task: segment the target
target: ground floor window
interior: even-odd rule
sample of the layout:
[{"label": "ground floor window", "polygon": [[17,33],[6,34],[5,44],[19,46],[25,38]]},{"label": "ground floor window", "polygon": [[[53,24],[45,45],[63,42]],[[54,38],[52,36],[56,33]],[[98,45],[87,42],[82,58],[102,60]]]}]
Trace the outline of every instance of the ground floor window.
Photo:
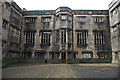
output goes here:
[{"label": "ground floor window", "polygon": [[59,55],[61,54],[58,53],[53,53],[55,52],[52,53],[51,51],[50,55],[51,59],[59,59]]},{"label": "ground floor window", "polygon": [[27,52],[26,53],[22,53],[22,58],[31,58],[32,54],[33,53]]},{"label": "ground floor window", "polygon": [[106,54],[104,53],[99,53],[99,58],[101,59],[105,59],[106,58]]},{"label": "ground floor window", "polygon": [[41,52],[37,52],[36,54],[35,52],[35,57],[38,58],[44,58],[45,53]]},{"label": "ground floor window", "polygon": [[92,58],[92,53],[86,53],[88,52],[84,53],[83,54],[83,58],[87,59]]}]

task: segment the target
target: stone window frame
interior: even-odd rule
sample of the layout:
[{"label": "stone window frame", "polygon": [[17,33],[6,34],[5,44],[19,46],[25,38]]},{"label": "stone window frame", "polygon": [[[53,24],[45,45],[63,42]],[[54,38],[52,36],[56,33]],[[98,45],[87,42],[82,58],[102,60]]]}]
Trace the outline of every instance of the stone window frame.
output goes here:
[{"label": "stone window frame", "polygon": [[44,31],[43,30],[41,37],[41,44],[50,44],[50,42],[51,40],[50,41],[51,36],[51,32],[47,31],[48,32]]},{"label": "stone window frame", "polygon": [[44,23],[50,23],[51,21],[51,17],[44,17],[43,20]]},{"label": "stone window frame", "polygon": [[77,44],[87,44],[88,32],[88,30],[79,30],[81,31],[77,31]]},{"label": "stone window frame", "polygon": [[106,59],[107,58],[107,54],[102,52],[101,54],[101,51],[98,55],[100,60],[101,59]]},{"label": "stone window frame", "polygon": [[105,39],[104,32],[105,34],[104,30],[93,30],[94,34],[95,45],[100,44],[104,44],[105,43]]},{"label": "stone window frame", "polygon": [[67,15],[61,15],[61,20],[67,20],[68,16],[67,18]]},{"label": "stone window frame", "polygon": [[7,20],[3,19],[2,28],[6,29],[7,31],[9,28],[9,22]]},{"label": "stone window frame", "polygon": [[35,32],[33,31],[26,31],[25,34],[26,32],[25,36],[26,34],[26,43],[29,47],[29,45],[34,46],[35,42]]},{"label": "stone window frame", "polygon": [[83,52],[83,59],[91,59],[93,56],[92,52]]},{"label": "stone window frame", "polygon": [[97,16],[93,17],[93,22],[96,23],[104,23],[105,21],[105,17],[103,16]]},{"label": "stone window frame", "polygon": [[79,23],[80,22],[81,23],[85,23],[86,21],[86,16],[77,16],[77,22]]},{"label": "stone window frame", "polygon": [[15,42],[19,43],[20,35],[20,31],[17,27],[16,29],[15,26],[11,25],[9,31],[9,36],[13,42]]},{"label": "stone window frame", "polygon": [[44,59],[44,57],[45,53],[43,52],[36,52],[35,55],[36,58],[40,59]]},{"label": "stone window frame", "polygon": [[61,33],[61,43],[66,43],[66,38],[67,40],[66,35],[66,31],[68,30],[62,30],[60,31]]},{"label": "stone window frame", "polygon": [[8,11],[10,11],[11,7],[10,9],[10,4],[7,2],[5,2],[3,6],[4,6],[4,8]]}]

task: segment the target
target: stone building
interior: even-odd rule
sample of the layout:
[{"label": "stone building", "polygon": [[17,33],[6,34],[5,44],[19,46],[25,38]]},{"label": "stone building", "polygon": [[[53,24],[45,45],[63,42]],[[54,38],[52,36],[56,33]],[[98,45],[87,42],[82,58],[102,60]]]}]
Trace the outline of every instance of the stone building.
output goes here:
[{"label": "stone building", "polygon": [[72,10],[68,7],[60,7],[55,10],[48,10],[28,11],[23,11],[23,27],[24,35],[23,33],[24,38],[21,39],[25,39],[23,41],[22,48],[24,47],[22,54],[20,54],[20,55],[24,61],[37,62],[35,61],[44,62],[45,58],[48,62],[64,62],[69,63],[73,61],[78,62],[110,62],[112,57],[111,52],[110,32],[109,17],[109,11],[107,10]]},{"label": "stone building", "polygon": [[2,21],[1,19],[2,23],[2,28],[1,26],[2,30],[2,52],[3,64],[4,66],[4,62],[16,62],[18,61],[19,53],[20,43],[21,45],[20,40],[20,35],[22,27],[22,11],[19,7],[15,2],[11,2],[6,1],[2,2],[1,3],[1,7],[2,9],[0,13],[2,14],[2,19],[1,17]]},{"label": "stone building", "polygon": [[110,3],[109,7],[109,11],[110,17],[109,15],[110,19],[110,23],[111,37],[112,51],[113,59],[112,57],[113,61],[112,59],[113,63],[118,61],[119,58],[120,60],[120,0],[114,0]]},{"label": "stone building", "polygon": [[109,11],[107,10],[73,10],[68,7],[60,7],[55,10],[33,10],[29,11],[20,9],[20,7],[14,2],[11,3],[7,2],[3,2],[2,5],[2,11],[3,15],[2,20],[2,27],[3,33],[2,31],[2,36],[3,52],[2,50],[3,55],[3,59],[12,59],[12,62],[15,57],[15,61],[28,62],[38,62],[42,63],[46,62],[51,63],[70,63],[91,62],[111,62],[112,58],[110,30],[109,19]]},{"label": "stone building", "polygon": [[[2,64],[2,27],[0,27],[0,64]],[[2,25],[2,13],[0,13],[0,25]],[[2,12],[2,5],[0,0],[0,12]],[[2,73],[1,70],[0,73]],[[0,65],[0,67],[1,67],[1,66]],[[1,77],[0,76],[0,78],[1,78]]]}]

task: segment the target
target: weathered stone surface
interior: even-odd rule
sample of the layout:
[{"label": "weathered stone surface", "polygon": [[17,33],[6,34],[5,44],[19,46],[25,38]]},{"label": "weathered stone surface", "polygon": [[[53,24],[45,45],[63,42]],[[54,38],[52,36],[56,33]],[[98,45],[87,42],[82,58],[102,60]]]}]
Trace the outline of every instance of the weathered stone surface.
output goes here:
[{"label": "weathered stone surface", "polygon": [[120,59],[120,0],[114,0],[110,3],[109,8],[109,12],[110,18],[109,16],[110,20],[110,26],[111,38],[112,52],[112,57],[113,61],[111,62],[116,63],[117,62],[118,64],[118,59]]},{"label": "weathered stone surface", "polygon": [[[5,57],[7,53],[8,54],[7,56],[12,58],[13,57],[19,57],[22,59],[27,58],[28,63],[32,60],[42,58],[46,60],[55,59],[59,59],[56,61],[67,62],[67,59],[73,59],[73,57],[76,59],[82,59],[86,57],[85,54],[87,54],[89,58],[94,59],[104,58],[109,60],[112,58],[111,49],[110,29],[109,20],[109,11],[107,10],[73,10],[68,7],[60,7],[55,10],[44,10],[28,11],[20,9],[20,7],[15,3],[7,3],[3,2],[3,5],[6,5],[10,6],[11,11],[7,10],[3,7],[3,18],[4,20],[9,22],[8,28],[9,30],[3,28],[3,33],[2,37],[5,46],[10,49],[8,51],[4,50],[5,52]],[[98,42],[96,45],[96,41]]]}]

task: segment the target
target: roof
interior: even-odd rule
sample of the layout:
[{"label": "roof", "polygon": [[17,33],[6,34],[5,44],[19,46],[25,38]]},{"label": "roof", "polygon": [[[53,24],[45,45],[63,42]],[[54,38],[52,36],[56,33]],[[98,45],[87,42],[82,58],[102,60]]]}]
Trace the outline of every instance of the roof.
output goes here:
[{"label": "roof", "polygon": [[[72,10],[70,11],[74,14],[81,14],[88,15],[90,14],[97,15],[95,14],[100,15],[108,15],[109,13],[109,11],[107,10]],[[58,8],[55,10],[37,10],[23,11],[24,16],[25,15],[52,15],[56,14],[56,11]],[[63,11],[63,10],[62,9],[62,11]],[[68,10],[68,12],[69,12],[69,11]]]}]

